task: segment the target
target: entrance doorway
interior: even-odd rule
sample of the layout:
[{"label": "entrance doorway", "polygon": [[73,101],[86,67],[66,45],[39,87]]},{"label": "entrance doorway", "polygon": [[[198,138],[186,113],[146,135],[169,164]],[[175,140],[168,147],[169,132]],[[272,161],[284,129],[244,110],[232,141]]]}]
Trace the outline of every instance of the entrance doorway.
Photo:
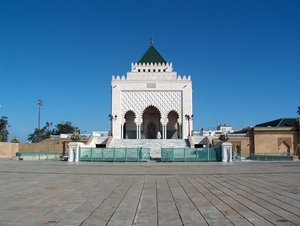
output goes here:
[{"label": "entrance doorway", "polygon": [[135,120],[135,116],[134,112],[130,111],[128,111],[125,115],[126,123],[124,123],[123,130],[123,138],[126,139],[136,139],[136,125],[134,121]]},{"label": "entrance doorway", "polygon": [[150,106],[146,108],[143,113],[143,121],[142,130],[146,139],[156,139],[158,131],[160,131],[160,117],[161,119],[160,113],[157,108],[153,106]]},{"label": "entrance doorway", "polygon": [[147,130],[148,134],[148,139],[156,139],[156,128],[155,124],[151,123],[149,123],[148,126]]}]

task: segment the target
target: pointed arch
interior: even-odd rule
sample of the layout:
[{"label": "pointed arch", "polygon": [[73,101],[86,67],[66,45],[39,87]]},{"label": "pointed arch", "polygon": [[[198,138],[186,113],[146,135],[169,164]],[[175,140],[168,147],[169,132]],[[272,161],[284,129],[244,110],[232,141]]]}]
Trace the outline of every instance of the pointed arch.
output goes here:
[{"label": "pointed arch", "polygon": [[131,109],[124,114],[125,123],[124,121],[123,132],[123,139],[136,139],[136,126],[135,122],[136,114]]},{"label": "pointed arch", "polygon": [[180,130],[178,121],[179,117],[179,115],[177,111],[173,110],[170,110],[167,116],[168,120],[167,127],[167,139],[178,139],[179,137],[180,132],[178,131]]},{"label": "pointed arch", "polygon": [[290,154],[290,145],[285,140],[279,145],[278,149],[280,153],[286,154]]},{"label": "pointed arch", "polygon": [[158,133],[161,133],[161,125],[160,121],[161,117],[161,114],[160,109],[153,105],[149,105],[143,110],[142,115],[141,135],[143,137],[147,139],[156,139]]},{"label": "pointed arch", "polygon": [[240,145],[236,145],[236,149],[237,157],[242,157],[241,149]]},{"label": "pointed arch", "polygon": [[149,104],[151,105],[146,106],[143,111],[142,114],[142,118],[143,118],[145,111],[149,109],[149,108],[152,109],[150,108],[154,108],[158,111],[160,118],[161,116],[161,112],[159,108],[160,107],[155,106],[157,105]]}]

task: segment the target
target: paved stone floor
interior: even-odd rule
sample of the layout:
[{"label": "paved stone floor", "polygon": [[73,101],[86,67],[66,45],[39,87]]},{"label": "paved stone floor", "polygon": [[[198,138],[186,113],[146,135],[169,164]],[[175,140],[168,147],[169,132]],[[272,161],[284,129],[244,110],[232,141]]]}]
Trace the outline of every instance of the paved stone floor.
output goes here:
[{"label": "paved stone floor", "polygon": [[17,161],[6,159],[0,159],[0,225],[83,225],[87,226],[96,225],[109,225],[122,226],[139,225],[143,226],[216,225],[300,225],[300,162],[249,162],[227,163],[162,163],[158,162],[138,163],[103,163],[87,162],[73,163],[58,161]]}]

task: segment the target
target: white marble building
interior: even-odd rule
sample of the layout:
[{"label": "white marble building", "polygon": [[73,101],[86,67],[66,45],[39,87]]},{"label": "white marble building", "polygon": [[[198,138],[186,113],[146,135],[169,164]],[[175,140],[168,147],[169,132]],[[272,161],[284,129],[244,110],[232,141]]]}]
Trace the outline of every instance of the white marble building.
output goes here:
[{"label": "white marble building", "polygon": [[167,63],[154,47],[151,42],[151,45],[139,61],[131,64],[131,71],[127,72],[126,76],[112,76],[111,89],[111,112],[110,116],[111,122],[111,133],[114,139],[186,139],[193,129],[192,96],[192,82],[190,76],[180,76],[173,70],[172,63]]}]

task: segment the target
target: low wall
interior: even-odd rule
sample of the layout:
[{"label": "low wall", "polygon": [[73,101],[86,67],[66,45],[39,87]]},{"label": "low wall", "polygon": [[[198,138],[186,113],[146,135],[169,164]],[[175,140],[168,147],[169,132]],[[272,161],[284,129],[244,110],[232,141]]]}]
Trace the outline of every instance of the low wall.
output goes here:
[{"label": "low wall", "polygon": [[16,152],[18,152],[19,145],[20,144],[16,143],[0,142],[0,157],[11,157],[16,156]]},{"label": "low wall", "polygon": [[[40,142],[41,143],[27,144],[19,144],[19,148],[18,152],[55,152],[61,155],[64,155],[68,153],[68,146],[69,142],[72,142],[72,140],[67,138],[61,138],[59,139],[46,139]],[[83,139],[79,141],[82,142],[86,142],[87,140],[88,139]]]},{"label": "low wall", "polygon": [[[18,143],[0,142],[0,157],[15,157],[17,152],[54,152],[59,154],[60,155],[64,155],[68,153],[68,143],[73,141],[71,139],[63,138],[59,139],[48,139],[44,140],[39,143],[26,144],[24,143]],[[82,142],[86,142],[88,140],[86,139],[82,139]]]}]

